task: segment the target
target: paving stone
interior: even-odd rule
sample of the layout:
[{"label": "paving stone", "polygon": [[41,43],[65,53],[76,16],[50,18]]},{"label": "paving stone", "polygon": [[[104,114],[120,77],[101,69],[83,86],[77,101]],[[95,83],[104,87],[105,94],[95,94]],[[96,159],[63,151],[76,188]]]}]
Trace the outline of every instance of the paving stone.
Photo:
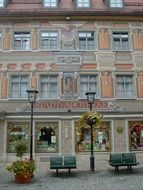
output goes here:
[{"label": "paving stone", "polygon": [[[49,163],[47,162],[39,162],[37,163],[38,169],[37,173],[35,173],[31,183],[29,184],[16,184],[14,181],[14,176],[5,169],[7,164],[5,163],[0,163],[0,190],[135,190],[133,189],[139,190],[143,190],[143,182],[142,178],[143,174],[143,166],[141,163],[138,167],[133,167],[132,173],[125,168],[127,167],[119,168],[119,172],[115,172],[113,168],[109,166],[108,162],[103,162],[97,161],[96,163],[96,167],[95,172],[93,172],[89,171],[89,168],[85,163],[84,163],[80,165],[81,166],[76,168],[78,169],[71,170],[71,176],[69,176],[68,171],[69,170],[59,170],[59,176],[56,177],[55,172],[54,170],[50,170],[49,167]],[[85,169],[84,164],[86,165]]]}]

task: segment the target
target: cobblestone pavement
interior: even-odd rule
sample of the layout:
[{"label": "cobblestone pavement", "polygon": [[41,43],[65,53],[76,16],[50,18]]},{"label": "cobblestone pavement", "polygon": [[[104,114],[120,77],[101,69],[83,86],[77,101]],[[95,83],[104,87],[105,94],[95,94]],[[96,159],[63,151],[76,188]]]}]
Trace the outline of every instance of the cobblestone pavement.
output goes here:
[{"label": "cobblestone pavement", "polygon": [[55,170],[50,170],[49,167],[49,163],[47,162],[39,162],[37,163],[38,169],[33,178],[31,183],[29,184],[16,184],[14,181],[14,176],[5,169],[7,164],[3,163],[0,163],[0,190],[135,190],[143,190],[143,165],[141,164],[136,167],[133,167],[132,173],[125,168],[126,167],[120,168],[119,172],[114,172],[114,168],[110,167],[108,163],[105,161],[97,161],[95,162],[96,166],[95,172],[90,172],[89,167],[89,162],[84,165],[85,164],[82,165],[78,164],[77,169],[75,169],[71,170],[71,175],[70,177],[67,170],[59,170],[59,176],[56,176]]}]

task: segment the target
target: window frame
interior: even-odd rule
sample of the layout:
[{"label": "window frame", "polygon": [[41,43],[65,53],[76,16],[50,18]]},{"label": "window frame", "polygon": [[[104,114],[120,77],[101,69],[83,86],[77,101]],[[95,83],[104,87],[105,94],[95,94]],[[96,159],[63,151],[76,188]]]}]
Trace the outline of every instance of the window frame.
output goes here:
[{"label": "window frame", "polygon": [[[112,8],[115,9],[113,8],[118,9],[123,8],[123,0],[109,0],[109,4],[110,8]],[[115,1],[115,2],[111,2],[111,1]],[[119,1],[119,3],[117,2],[116,1]],[[114,3],[114,7],[113,5]],[[118,5],[119,5],[119,6],[118,7]]]},{"label": "window frame", "polygon": [[[46,51],[57,50],[59,49],[59,42],[58,44],[59,40],[59,35],[58,31],[56,31],[52,30],[54,31],[49,30],[51,31],[43,30],[40,32],[40,48],[42,51]],[[42,38],[43,40],[42,35],[43,33],[47,33],[48,35],[49,36],[45,36],[44,39],[46,40],[47,38],[47,44],[45,45],[49,48],[42,48],[43,44],[42,46]],[[55,42],[56,40],[56,48],[50,48],[52,39],[55,39],[56,38]],[[53,33],[54,35],[54,33],[58,35],[55,37],[55,38],[49,35]]]},{"label": "window frame", "polygon": [[[78,47],[79,51],[95,51],[97,47],[96,40],[97,39],[96,35],[96,31],[92,30],[90,31],[86,31],[82,30],[84,31],[78,31]],[[84,40],[85,46],[85,48],[81,48],[80,45],[81,47],[80,42],[81,44],[80,39],[81,38],[85,39]],[[95,46],[90,49],[91,48],[88,48],[92,46],[88,44],[90,41],[89,42],[90,38],[93,39],[93,46]],[[80,36],[80,34],[84,35],[86,36]],[[88,34],[92,36],[91,37],[89,36],[88,35]],[[93,37],[92,35],[93,33]]]},{"label": "window frame", "polygon": [[[12,48],[14,51],[30,51],[31,49],[31,32],[29,31],[14,31],[13,34],[13,42],[12,45],[13,43]],[[28,44],[29,42],[28,47],[29,48],[23,48],[23,41],[25,37],[22,35],[24,35],[27,34],[28,35],[27,39],[29,39]],[[20,46],[16,46],[19,48],[16,48],[15,44],[16,40],[15,42],[16,36],[15,38],[16,33],[19,34],[21,34],[19,38],[20,38],[19,42],[20,40]]]},{"label": "window frame", "polygon": [[[58,99],[59,97],[59,89],[58,78],[58,74],[48,74],[50,75],[46,74],[40,74],[39,77],[39,97],[42,99]],[[51,89],[51,83],[48,81],[52,80],[49,78],[54,77],[55,77],[55,82],[56,80],[55,84],[56,82],[56,96],[53,96],[53,94],[48,95],[50,94],[48,93],[52,91],[51,90],[47,90],[46,96],[44,96],[43,97],[42,92],[45,92],[42,90],[42,77],[46,77],[43,79],[47,79],[45,80],[47,81],[43,82],[43,85],[45,82],[45,85],[47,85],[47,89]]]},{"label": "window frame", "polygon": [[[43,4],[45,8],[47,8],[54,9],[58,7],[58,1],[60,0],[43,0]],[[51,6],[52,1],[56,1],[52,3],[55,3],[55,6]],[[48,4],[49,3],[49,6],[45,4],[47,3]],[[49,2],[45,2],[48,1],[49,1]]]},{"label": "window frame", "polygon": [[[35,153],[58,153],[59,151],[59,122],[55,120],[56,121],[47,121],[49,122],[43,121],[39,121],[35,123]],[[47,129],[51,128],[53,130],[48,132],[50,132],[50,136],[44,133],[46,133],[49,131],[44,130],[43,133],[44,140],[43,137],[41,140],[42,132],[41,134],[41,129],[45,129],[43,128]],[[45,147],[45,145],[48,146],[48,147]],[[54,133],[54,134],[51,132],[53,131]],[[42,142],[46,142],[46,144],[44,143]],[[43,146],[41,149],[42,144]],[[53,139],[51,138],[54,137]],[[50,138],[52,139],[49,139]],[[49,151],[48,149],[49,148]]]},{"label": "window frame", "polygon": [[143,121],[141,120],[128,120],[128,126],[129,142],[129,150],[131,151],[135,151],[140,152],[138,151],[143,151],[143,146],[142,142],[143,132],[142,134],[143,130]]},{"label": "window frame", "polygon": [[[9,78],[10,87],[9,90],[9,98],[12,99],[27,99],[27,92],[26,91],[29,87],[29,75],[25,73],[26,74],[11,74]],[[13,85],[14,85],[16,84],[16,86],[18,85],[18,96],[17,97],[13,97],[13,89],[12,91]],[[27,83],[27,86],[25,90],[26,94],[25,92],[25,96],[22,96],[22,90],[21,86],[23,83],[26,84]],[[26,78],[27,76],[27,82],[24,82],[21,84],[21,77],[25,77]],[[16,82],[12,81],[12,77],[18,77],[18,81],[18,84],[15,83],[17,83],[16,81],[14,81]]]},{"label": "window frame", "polygon": [[5,6],[5,0],[0,0],[0,8],[4,8]]},{"label": "window frame", "polygon": [[[118,30],[114,31],[116,30],[112,31],[112,47],[113,51],[131,51],[131,45],[130,38],[131,40],[130,32],[126,30],[126,31],[121,30],[117,31]],[[122,48],[125,46],[123,44],[125,39],[127,39],[128,44],[128,48],[127,49],[125,48],[126,49]],[[119,45],[119,48],[116,49],[115,47],[117,47],[117,45],[115,45],[115,42],[118,40],[119,42],[118,41]],[[128,35],[128,37],[126,38],[122,36],[124,35]],[[120,37],[115,37],[115,35],[119,36]],[[116,41],[115,40],[116,38]]]},{"label": "window frame", "polygon": [[[103,121],[100,125],[100,128],[99,125],[96,129],[96,126],[93,131],[93,142],[94,140],[93,147],[93,151],[96,152],[110,152],[112,149],[112,141],[111,134],[112,136],[111,125],[111,121],[109,120],[105,120],[107,121]],[[75,120],[75,152],[80,153],[86,153],[90,152],[91,141],[90,138],[90,126],[86,124],[82,126],[81,131],[77,125],[77,123]]]},{"label": "window frame", "polygon": [[[115,76],[115,93],[116,99],[134,99],[135,97],[135,92],[136,94],[135,89],[135,77],[133,73],[123,73],[125,74],[120,73],[116,73]],[[123,86],[124,84],[123,88],[124,88],[122,92],[122,97],[120,94],[119,96],[118,90],[119,92],[118,87],[119,82],[117,80],[118,75],[120,78],[122,77],[123,79],[120,79],[123,80],[123,82],[121,81],[120,80],[120,84],[121,82],[123,83],[124,81],[124,83]],[[126,77],[131,77],[131,79],[128,83],[131,81],[131,87],[132,91],[130,92],[129,89],[127,92],[127,82],[125,81],[128,81],[124,78],[128,78]],[[132,95],[130,96],[129,97],[128,93],[131,93],[132,92]]]},{"label": "window frame", "polygon": [[[87,8],[88,9],[88,8],[91,8],[91,0],[76,0],[76,8],[79,8],[80,9],[82,8],[82,9],[86,9]],[[87,1],[87,4],[88,6],[84,6],[86,4],[86,1]],[[81,6],[79,6],[79,3],[81,3]],[[81,1],[79,2],[79,1]]]},{"label": "window frame", "polygon": [[[99,85],[100,87],[99,82],[99,76],[96,72],[95,74],[80,74],[79,84],[80,84],[79,95],[80,99],[87,99],[86,95],[84,94],[88,91],[91,91],[96,92],[95,97],[95,99],[99,98]],[[82,85],[81,83],[85,83],[83,85],[85,84],[87,85],[87,89],[85,91],[81,89],[83,88],[81,87]],[[95,88],[94,90],[91,86],[95,83]],[[87,78],[85,81],[85,78],[82,82],[81,79],[82,77]],[[91,80],[91,78],[95,78],[97,80]]]},{"label": "window frame", "polygon": [[28,122],[12,121],[8,121],[7,124],[7,153],[13,153],[11,154],[15,153],[14,146],[15,148],[15,143],[19,141],[18,139],[20,138],[24,141],[27,146],[26,154],[27,153],[28,153],[30,148],[29,144],[30,140],[30,123]]}]

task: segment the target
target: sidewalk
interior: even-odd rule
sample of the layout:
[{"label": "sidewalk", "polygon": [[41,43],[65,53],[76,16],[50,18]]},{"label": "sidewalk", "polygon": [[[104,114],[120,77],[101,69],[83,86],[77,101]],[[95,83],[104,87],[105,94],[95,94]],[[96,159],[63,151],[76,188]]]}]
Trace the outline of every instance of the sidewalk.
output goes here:
[{"label": "sidewalk", "polygon": [[37,164],[38,170],[35,174],[33,180],[32,178],[32,183],[28,184],[18,184],[14,183],[14,175],[5,170],[7,163],[0,163],[0,190],[135,190],[133,189],[139,190],[143,190],[143,165],[141,164],[133,168],[132,172],[129,172],[126,167],[120,168],[119,172],[114,172],[114,168],[110,167],[107,161],[101,160],[95,160],[95,172],[90,172],[89,167],[89,158],[85,157],[77,158],[77,169],[71,170],[71,176],[69,176],[67,170],[59,170],[59,175],[60,176],[56,177],[55,170],[49,170],[49,162],[38,162]]}]

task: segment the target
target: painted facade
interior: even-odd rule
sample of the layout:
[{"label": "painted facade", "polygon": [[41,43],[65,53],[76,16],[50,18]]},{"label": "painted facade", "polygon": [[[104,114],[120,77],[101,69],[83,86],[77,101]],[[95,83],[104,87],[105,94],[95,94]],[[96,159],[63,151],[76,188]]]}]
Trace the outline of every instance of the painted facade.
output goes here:
[{"label": "painted facade", "polygon": [[1,160],[8,160],[14,157],[14,144],[18,139],[22,139],[29,145],[30,131],[30,108],[28,101],[26,90],[32,87],[36,88],[39,92],[37,101],[34,107],[34,123],[33,127],[34,135],[34,156],[38,161],[48,157],[52,154],[76,154],[80,155],[90,154],[90,135],[89,126],[85,126],[85,130],[79,132],[76,126],[76,123],[81,114],[89,110],[85,94],[90,89],[96,92],[95,102],[93,106],[93,111],[98,111],[103,114],[104,120],[100,128],[96,128],[94,132],[94,151],[102,156],[111,152],[122,152],[135,151],[140,154],[143,150],[143,116],[142,112],[143,108],[142,102],[143,96],[143,4],[141,0],[132,1],[126,0],[121,1],[95,0],[90,1],[82,0],[62,0],[58,1],[42,0],[14,0],[10,1],[1,1],[5,4],[0,4],[0,113],[0,156]]}]

